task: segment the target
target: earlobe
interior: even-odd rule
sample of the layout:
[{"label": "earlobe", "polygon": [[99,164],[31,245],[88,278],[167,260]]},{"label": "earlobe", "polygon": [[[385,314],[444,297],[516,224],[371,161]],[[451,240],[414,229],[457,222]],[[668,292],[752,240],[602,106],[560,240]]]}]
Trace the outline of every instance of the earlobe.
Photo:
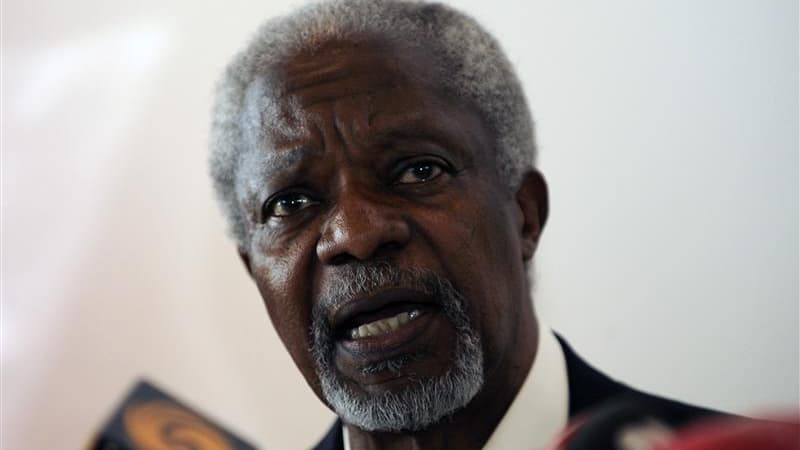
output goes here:
[{"label": "earlobe", "polygon": [[516,194],[516,199],[521,215],[520,233],[521,243],[521,256],[524,261],[529,261],[533,256],[537,247],[540,236],[547,220],[549,210],[547,185],[541,173],[534,169],[524,175]]},{"label": "earlobe", "polygon": [[237,249],[240,258],[244,265],[248,273],[252,276],[252,273],[250,259],[248,252],[240,247]]}]

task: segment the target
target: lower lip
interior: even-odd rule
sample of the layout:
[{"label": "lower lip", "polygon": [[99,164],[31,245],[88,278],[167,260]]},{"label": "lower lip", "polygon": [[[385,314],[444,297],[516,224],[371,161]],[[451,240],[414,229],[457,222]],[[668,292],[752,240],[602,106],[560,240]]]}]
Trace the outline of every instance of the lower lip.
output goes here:
[{"label": "lower lip", "polygon": [[389,332],[378,335],[353,339],[344,339],[339,341],[339,345],[348,352],[366,359],[374,359],[378,360],[404,353],[418,340],[425,335],[425,331],[431,327],[438,315],[436,311],[423,311],[419,316],[405,324]]}]

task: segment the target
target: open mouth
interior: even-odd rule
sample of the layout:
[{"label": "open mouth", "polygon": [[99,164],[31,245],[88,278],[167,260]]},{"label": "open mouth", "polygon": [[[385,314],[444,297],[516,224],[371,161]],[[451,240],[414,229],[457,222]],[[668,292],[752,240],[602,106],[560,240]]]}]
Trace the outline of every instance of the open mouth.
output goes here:
[{"label": "open mouth", "polygon": [[406,386],[409,381],[442,375],[451,367],[449,363],[457,337],[454,325],[445,310],[446,295],[407,288],[391,288],[370,295],[354,298],[337,306],[329,317],[334,339],[333,357],[336,369],[347,379],[352,380],[363,389],[378,392],[386,388]]},{"label": "open mouth", "polygon": [[405,311],[385,319],[381,319],[361,325],[351,329],[348,333],[351,339],[357,339],[377,336],[391,332],[417,318],[420,314],[420,310],[413,310],[409,312]]},{"label": "open mouth", "polygon": [[[384,335],[395,331],[417,319],[422,315],[424,308],[418,305],[409,304],[407,305],[395,305],[372,313],[362,314],[350,321],[344,328],[344,337],[353,340],[362,339]],[[395,309],[400,309],[400,311],[395,313]]]},{"label": "open mouth", "polygon": [[335,312],[332,322],[338,340],[351,346],[370,343],[372,347],[383,347],[400,344],[414,337],[421,328],[427,316],[439,309],[434,299],[420,292],[406,289],[392,289],[368,297],[355,300],[344,305]]}]

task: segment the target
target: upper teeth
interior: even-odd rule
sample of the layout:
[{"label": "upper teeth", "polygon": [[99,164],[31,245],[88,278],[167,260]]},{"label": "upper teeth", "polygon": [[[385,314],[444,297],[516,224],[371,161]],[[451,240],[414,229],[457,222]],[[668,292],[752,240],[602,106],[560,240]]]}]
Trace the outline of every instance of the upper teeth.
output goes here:
[{"label": "upper teeth", "polygon": [[350,331],[350,337],[354,339],[374,336],[390,332],[418,317],[420,313],[417,309],[410,312],[403,312],[391,317],[374,321],[369,323],[364,324]]}]

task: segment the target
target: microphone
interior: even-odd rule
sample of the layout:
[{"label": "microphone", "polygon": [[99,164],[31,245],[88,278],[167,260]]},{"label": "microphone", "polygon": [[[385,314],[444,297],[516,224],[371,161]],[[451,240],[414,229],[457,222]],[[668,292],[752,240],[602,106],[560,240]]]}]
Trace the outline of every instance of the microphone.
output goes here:
[{"label": "microphone", "polygon": [[572,421],[550,450],[800,450],[800,422],[797,415],[779,415],[777,420],[760,420],[741,417],[719,415],[702,417],[687,425],[677,412],[669,407],[641,400],[620,399],[608,403]]},{"label": "microphone", "polygon": [[662,411],[646,402],[627,399],[619,399],[603,405],[578,421],[568,440],[559,448],[565,450],[651,450],[670,441],[674,435],[674,430]]},{"label": "microphone", "polygon": [[141,379],[131,390],[114,411],[108,421],[87,446],[87,450],[254,450],[254,446],[250,444],[147,381]]},{"label": "microphone", "polygon": [[736,418],[725,418],[709,419],[690,426],[680,431],[670,445],[666,446],[663,450],[800,450],[800,424],[797,417],[791,418],[787,415],[778,417],[778,420],[759,420]]}]

